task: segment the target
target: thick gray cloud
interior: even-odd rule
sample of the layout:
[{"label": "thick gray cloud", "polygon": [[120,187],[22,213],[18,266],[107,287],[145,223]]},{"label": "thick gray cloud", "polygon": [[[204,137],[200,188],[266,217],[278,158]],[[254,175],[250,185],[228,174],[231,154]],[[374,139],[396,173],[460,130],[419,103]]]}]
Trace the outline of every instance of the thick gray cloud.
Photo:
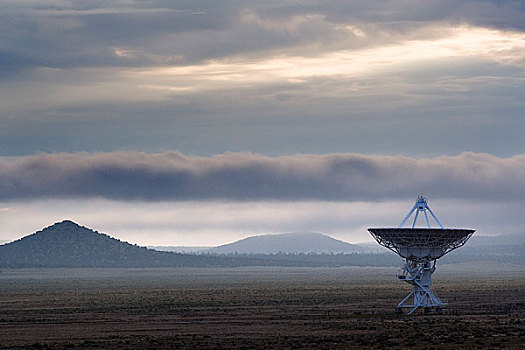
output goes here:
[{"label": "thick gray cloud", "polygon": [[[416,30],[431,23],[441,24],[445,22],[461,23],[507,29],[523,30],[525,21],[524,3],[517,1],[444,1],[440,0],[373,2],[323,1],[147,1],[58,1],[5,1],[0,7],[0,69],[3,76],[34,67],[49,67],[60,68],[114,66],[134,67],[148,65],[185,64],[239,54],[256,54],[262,51],[297,47],[296,51],[306,55],[309,51],[317,53],[326,48],[351,48],[376,45],[382,42],[391,42],[408,37],[416,38],[426,34]],[[349,24],[357,25],[366,31],[367,39],[346,35],[340,26]]]},{"label": "thick gray cloud", "polygon": [[116,150],[139,150],[154,153],[175,149],[192,154],[209,155],[231,151],[248,151],[273,155],[345,152],[396,154],[423,157],[472,151],[505,156],[521,154],[525,148],[524,131],[525,56],[524,9],[521,1],[410,0],[381,2],[315,1],[80,1],[48,0],[44,1],[1,1],[0,15],[0,156],[26,155],[38,152],[110,152]]},{"label": "thick gray cloud", "polygon": [[433,198],[497,200],[525,200],[525,154],[507,158],[501,158],[488,154],[464,153],[458,156],[445,156],[428,159],[417,159],[399,156],[383,156],[350,154],[302,155],[275,157],[246,153],[233,153],[217,155],[209,158],[183,155],[177,152],[154,154],[131,152],[115,152],[102,154],[77,153],[73,154],[44,154],[12,159],[3,159],[0,165],[0,192],[2,200],[46,198],[95,197],[124,200],[207,200],[211,199],[230,200],[325,200],[348,201],[410,198],[421,191]]}]

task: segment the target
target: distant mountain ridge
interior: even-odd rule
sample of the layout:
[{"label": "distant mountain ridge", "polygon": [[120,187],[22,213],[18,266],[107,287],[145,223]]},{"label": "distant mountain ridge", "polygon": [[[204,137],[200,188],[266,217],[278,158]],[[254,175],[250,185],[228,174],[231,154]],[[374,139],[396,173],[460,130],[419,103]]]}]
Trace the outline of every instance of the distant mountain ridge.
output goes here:
[{"label": "distant mountain ridge", "polygon": [[209,249],[210,252],[218,254],[229,254],[233,253],[252,254],[273,254],[281,252],[286,253],[332,253],[336,254],[341,253],[361,253],[368,250],[365,248],[339,240],[320,233],[308,232],[292,232],[294,233],[273,234],[261,235],[248,237],[234,242]]},{"label": "distant mountain ridge", "polygon": [[32,234],[10,243],[0,246],[0,267],[171,267],[186,266],[191,267],[214,266],[231,266],[231,259],[206,256],[197,256],[180,254],[169,252],[160,252],[124,242],[106,235],[79,225],[69,220],[65,220]]},{"label": "distant mountain ridge", "polygon": [[[369,249],[343,242],[321,234],[307,233],[255,236],[216,248],[225,249],[221,252],[210,251],[197,254],[185,254],[158,251],[127,243],[69,221],[65,220],[17,240],[0,246],[0,268],[47,267],[142,267],[230,267],[253,266],[306,266],[310,267],[331,266],[398,266],[400,257],[390,252],[371,253]],[[467,245],[441,259],[440,263],[451,263],[467,261],[493,261],[525,265],[525,244],[512,244],[471,246]],[[250,253],[239,253],[242,249],[253,248]],[[317,253],[310,255],[311,247],[316,247]],[[266,252],[257,253],[255,248]],[[336,253],[339,248],[341,253]]]},{"label": "distant mountain ridge", "polygon": [[504,235],[490,236],[478,235],[474,234],[467,243],[467,245],[472,246],[479,246],[502,245],[508,245],[525,244],[525,234],[508,234]]}]

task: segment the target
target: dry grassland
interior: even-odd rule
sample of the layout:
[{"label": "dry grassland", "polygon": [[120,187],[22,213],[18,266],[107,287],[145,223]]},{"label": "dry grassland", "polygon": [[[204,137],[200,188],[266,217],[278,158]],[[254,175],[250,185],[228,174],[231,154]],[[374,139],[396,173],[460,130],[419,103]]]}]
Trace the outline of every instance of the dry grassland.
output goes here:
[{"label": "dry grassland", "polygon": [[435,293],[450,303],[443,315],[427,315],[399,316],[394,313],[395,306],[410,290],[409,285],[395,280],[396,269],[379,268],[264,268],[212,269],[83,269],[5,270],[0,273],[0,348],[66,349],[201,348],[377,348],[521,348],[525,342],[525,267],[499,266],[469,264],[458,267],[440,266],[434,278]]}]

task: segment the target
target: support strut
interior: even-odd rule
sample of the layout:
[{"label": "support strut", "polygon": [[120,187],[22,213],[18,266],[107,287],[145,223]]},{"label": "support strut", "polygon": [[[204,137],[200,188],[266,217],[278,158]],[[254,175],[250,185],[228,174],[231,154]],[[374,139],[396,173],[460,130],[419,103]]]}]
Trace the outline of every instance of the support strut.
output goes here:
[{"label": "support strut", "polygon": [[403,220],[399,226],[401,229],[406,222],[415,211],[415,216],[412,224],[412,228],[414,228],[416,224],[419,212],[421,211],[424,213],[426,221],[428,228],[430,228],[430,222],[427,214],[427,210],[431,215],[440,227],[440,228],[444,229],[441,223],[432,211],[428,205],[427,201],[423,196],[419,196],[416,202],[405,218]]},{"label": "support strut", "polygon": [[420,307],[429,308],[439,308],[447,304],[440,300],[431,289],[431,276],[435,269],[436,260],[433,260],[432,264],[430,260],[426,260],[419,262],[407,259],[403,268],[403,274],[397,276],[398,279],[407,282],[413,286],[412,292],[399,303],[397,307],[400,308],[411,308],[407,315],[411,314]]}]

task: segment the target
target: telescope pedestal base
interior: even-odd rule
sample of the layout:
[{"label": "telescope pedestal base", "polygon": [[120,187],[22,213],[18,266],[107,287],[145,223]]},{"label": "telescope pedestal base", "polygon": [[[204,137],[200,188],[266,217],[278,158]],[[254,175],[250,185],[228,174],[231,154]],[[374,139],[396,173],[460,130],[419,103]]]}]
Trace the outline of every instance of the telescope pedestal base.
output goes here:
[{"label": "telescope pedestal base", "polygon": [[433,292],[431,289],[431,276],[435,269],[435,259],[432,267],[429,261],[418,262],[411,261],[407,259],[403,270],[406,274],[398,275],[397,278],[410,284],[413,286],[412,292],[399,303],[397,307],[399,311],[403,308],[411,308],[407,315],[411,314],[420,307],[424,307],[426,311],[429,308],[437,308],[437,312],[448,303],[442,302]]}]

